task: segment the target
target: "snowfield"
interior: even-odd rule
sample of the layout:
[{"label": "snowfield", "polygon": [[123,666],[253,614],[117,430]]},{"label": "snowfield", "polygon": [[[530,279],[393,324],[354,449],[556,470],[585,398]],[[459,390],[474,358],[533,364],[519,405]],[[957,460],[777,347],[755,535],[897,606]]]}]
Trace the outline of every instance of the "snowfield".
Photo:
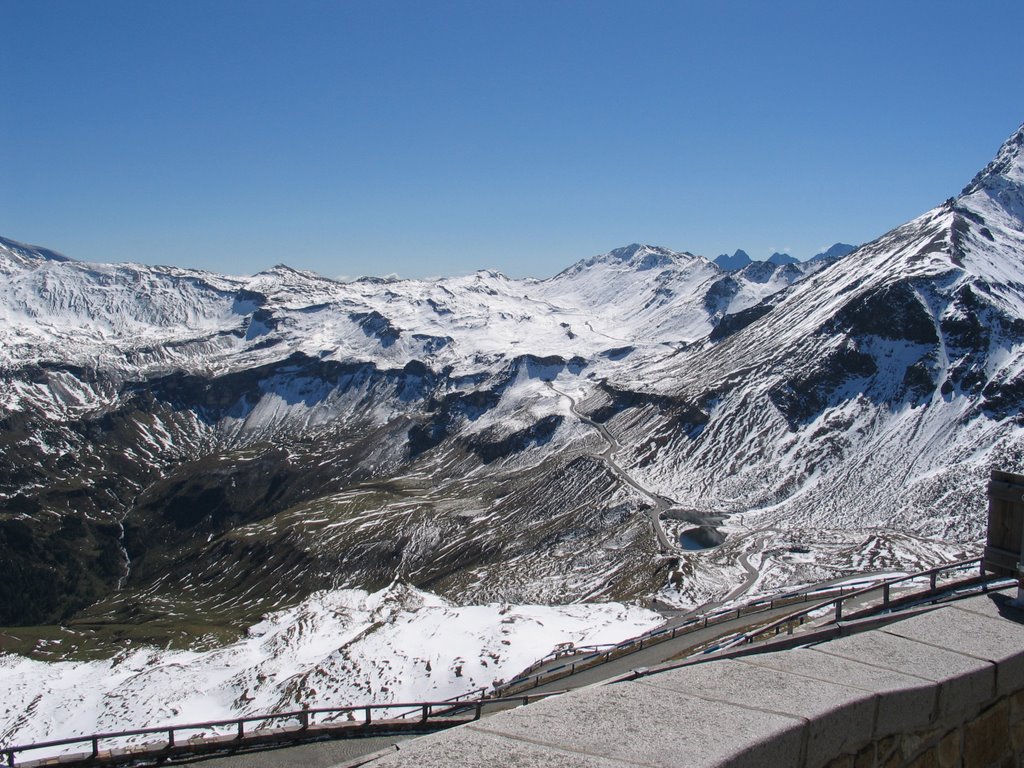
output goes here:
[{"label": "snowfield", "polygon": [[0,739],[7,744],[41,741],[60,733],[62,737],[187,722],[199,722],[308,707],[444,700],[509,679],[563,642],[581,645],[614,643],[656,627],[663,621],[660,615],[638,607],[612,603],[559,606],[503,605],[454,606],[438,596],[398,584],[371,594],[358,589],[314,593],[297,607],[268,615],[237,642],[210,651],[166,651],[151,647],[129,648],[110,660],[48,663],[11,655],[0,655],[0,712],[3,718]]},{"label": "snowfield", "polygon": [[[694,254],[635,243],[579,262],[548,280],[516,280],[492,271],[435,280],[360,279],[346,284],[282,266],[248,277],[130,264],[90,265],[0,237],[0,549],[11,577],[0,581],[0,652],[0,676],[0,740],[21,741],[318,704],[444,698],[512,676],[560,642],[614,642],[657,625],[658,615],[635,606],[697,608],[875,571],[911,571],[977,554],[983,535],[989,471],[1024,471],[1024,129],[1022,125],[959,195],[851,252],[802,264],[751,263],[730,271]],[[681,549],[680,536],[695,525],[714,533],[715,546]]]}]

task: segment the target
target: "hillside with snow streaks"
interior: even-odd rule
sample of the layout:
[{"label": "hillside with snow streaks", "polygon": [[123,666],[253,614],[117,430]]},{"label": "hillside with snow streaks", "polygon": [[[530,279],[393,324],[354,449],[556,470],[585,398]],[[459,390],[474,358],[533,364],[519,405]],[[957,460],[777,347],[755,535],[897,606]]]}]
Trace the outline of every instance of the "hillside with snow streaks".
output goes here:
[{"label": "hillside with snow streaks", "polygon": [[[10,565],[0,586],[0,650],[46,661],[114,659],[140,646],[200,654],[231,647],[266,615],[298,616],[315,594],[377,594],[396,585],[439,597],[455,612],[493,604],[574,606],[603,626],[604,601],[691,607],[870,570],[915,569],[975,552],[982,532],[988,471],[1024,467],[1024,125],[958,196],[852,252],[798,264],[747,261],[727,270],[697,255],[634,244],[579,262],[548,280],[512,279],[492,271],[435,280],[362,279],[345,284],[282,266],[244,278],[166,267],[82,264],[42,248],[0,239],[0,550]],[[431,691],[431,679],[408,671],[409,691]],[[694,529],[714,545],[691,549]]]},{"label": "hillside with snow streaks", "polygon": [[164,651],[151,647],[129,649],[108,660],[48,663],[11,655],[0,656],[0,742],[38,742],[57,732],[66,736],[157,726],[175,722],[200,722],[311,706],[318,707],[446,699],[510,678],[533,661],[538,648],[552,649],[558,643],[613,643],[659,625],[659,614],[620,604],[545,606],[486,605],[458,607],[428,593],[395,585],[376,593],[348,590],[315,593],[294,608],[270,614],[236,642],[206,651]]}]

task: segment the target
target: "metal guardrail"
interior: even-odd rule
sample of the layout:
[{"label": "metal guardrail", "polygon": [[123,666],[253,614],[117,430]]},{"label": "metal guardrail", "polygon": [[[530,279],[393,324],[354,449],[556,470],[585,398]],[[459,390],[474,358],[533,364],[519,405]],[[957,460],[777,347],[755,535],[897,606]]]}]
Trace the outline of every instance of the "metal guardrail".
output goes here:
[{"label": "metal guardrail", "polygon": [[[261,740],[278,733],[281,740],[298,740],[314,728],[313,718],[317,715],[333,715],[332,721],[317,724],[322,728],[355,732],[376,724],[426,724],[433,719],[438,729],[463,722],[440,723],[444,718],[472,710],[472,720],[479,719],[483,707],[508,703],[521,704],[565,692],[516,695],[513,690],[528,690],[668,640],[728,621],[785,606],[814,601],[815,605],[795,612],[714,646],[713,650],[720,651],[742,644],[752,643],[755,639],[804,622],[811,614],[832,608],[835,623],[843,619],[845,603],[881,589],[883,593],[882,605],[871,610],[882,610],[906,601],[906,597],[893,601],[891,587],[928,577],[928,590],[908,596],[919,600],[928,593],[948,589],[949,585],[938,588],[939,575],[981,566],[981,574],[974,582],[985,583],[986,578],[981,558],[973,558],[899,577],[881,580],[865,586],[839,586],[761,599],[733,608],[695,617],[675,627],[662,627],[611,646],[585,646],[553,652],[530,667],[530,672],[554,660],[589,650],[583,657],[533,675],[523,675],[501,686],[489,697],[482,696],[483,688],[442,701],[313,708],[214,721],[104,733],[30,744],[0,747],[0,755],[6,757],[8,766],[15,766],[15,753],[81,743],[91,743],[91,753],[82,756],[82,763],[111,762],[101,755],[100,742],[143,735],[168,734],[163,741],[131,748],[131,760],[169,756],[181,743],[175,739],[178,732],[230,728],[235,732],[228,742],[222,734],[209,739],[224,749],[244,744],[247,737],[246,724],[283,720],[298,721],[298,727],[259,730]],[[393,718],[373,721],[372,710],[407,710]],[[344,723],[332,722],[342,714],[350,719]],[[193,738],[181,751],[186,752],[195,743]],[[410,722],[409,717],[419,714],[419,720]],[[354,713],[362,713],[358,722]]]},{"label": "metal guardrail", "polygon": [[[484,698],[487,690],[486,685],[472,690],[446,699],[441,703],[455,705]],[[421,709],[419,707],[397,715],[396,718],[403,719],[420,714]],[[464,707],[460,706],[453,708],[461,711]]]},{"label": "metal guardrail", "polygon": [[[696,616],[677,626],[657,628],[619,643],[596,646],[575,646],[571,649],[557,649],[534,663],[516,678],[495,688],[495,695],[508,695],[567,677],[659,643],[745,616],[796,604],[826,600],[830,597],[854,596],[864,590],[877,589],[881,582],[875,582],[868,587],[854,586],[838,586],[788,593],[772,598],[762,598],[737,607]],[[536,674],[532,674],[553,661],[571,656],[580,656],[582,651],[581,657]],[[817,610],[822,606],[816,605],[809,611]],[[897,581],[915,577],[900,577]]]},{"label": "metal guardrail", "polygon": [[[560,691],[507,697],[466,699],[467,694],[444,701],[413,702],[308,708],[294,711],[268,713],[228,719],[99,733],[41,742],[0,747],[0,756],[5,757],[7,766],[16,766],[16,756],[29,751],[82,744],[88,744],[92,751],[61,757],[61,766],[91,765],[158,760],[198,752],[223,751],[258,744],[356,736],[376,725],[381,731],[391,728],[408,731],[420,726],[438,730],[481,718],[484,707],[507,704],[522,705],[565,692]],[[103,742],[165,733],[166,738],[129,747],[100,749]],[[264,724],[274,720],[294,721],[298,726],[269,728],[247,728],[251,723]],[[181,740],[184,731],[214,731],[227,728],[228,732]],[[374,710],[407,710],[404,714],[391,718],[373,718]],[[318,714],[334,716],[319,723],[313,721]],[[444,720],[460,713],[472,713],[458,720]],[[419,720],[408,720],[409,710],[419,714]],[[336,720],[341,716],[347,718],[342,723]]]},{"label": "metal guardrail", "polygon": [[[759,638],[770,634],[779,635],[784,628],[790,633],[795,625],[801,625],[814,613],[831,608],[834,616],[829,622],[840,622],[844,617],[844,606],[849,602],[882,589],[882,604],[858,612],[848,618],[884,611],[904,605],[909,601],[921,600],[931,594],[945,592],[951,585],[938,586],[938,581],[941,574],[978,568],[980,572],[977,577],[958,583],[982,585],[992,581],[1006,580],[1001,575],[986,576],[981,557],[958,561],[908,575],[884,580],[855,590],[819,605],[793,613],[749,632],[745,632],[717,646],[716,650],[723,650],[742,643],[748,644]],[[928,587],[921,592],[908,594],[896,600],[892,596],[892,587],[928,577]]]},{"label": "metal guardrail", "polygon": [[[941,572],[974,567],[981,558],[964,561],[892,580],[892,583],[915,580],[925,576],[929,576],[929,584],[924,589],[892,598],[886,603],[864,608],[851,614],[843,614],[839,620],[834,616],[826,622],[799,634],[778,638],[779,626],[801,621],[807,614],[834,607],[835,600],[801,612],[804,616],[788,615],[779,620],[728,639],[687,657],[649,668],[640,668],[607,681],[611,683],[625,682],[704,662],[772,652],[822,642],[846,635],[883,626],[898,619],[897,613],[905,610],[924,609],[933,604],[973,594],[1015,586],[1016,581],[999,574],[987,573],[942,584],[937,583],[937,577]],[[861,590],[861,595],[886,588],[884,583]],[[858,596],[852,593],[841,598],[845,602]],[[756,645],[752,644],[762,637],[769,641]],[[935,579],[930,578],[933,571],[937,574]]]}]

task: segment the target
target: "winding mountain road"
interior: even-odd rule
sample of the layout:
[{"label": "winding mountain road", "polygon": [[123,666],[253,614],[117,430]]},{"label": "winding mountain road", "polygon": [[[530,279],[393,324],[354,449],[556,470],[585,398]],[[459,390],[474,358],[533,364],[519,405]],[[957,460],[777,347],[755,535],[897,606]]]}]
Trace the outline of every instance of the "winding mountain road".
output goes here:
[{"label": "winding mountain road", "polygon": [[[723,604],[735,599],[747,593],[754,585],[760,573],[759,569],[755,567],[750,563],[747,552],[743,552],[738,558],[739,563],[746,573],[744,580],[721,600],[719,604]],[[768,535],[761,535],[754,545],[753,549],[758,552],[762,552],[768,540]]]},{"label": "winding mountain road", "polygon": [[625,484],[652,501],[653,506],[647,511],[660,548],[663,553],[674,553],[680,549],[668,538],[660,521],[661,514],[675,503],[672,500],[652,492],[633,479],[630,474],[618,464],[615,457],[622,449],[621,445],[605,426],[595,421],[579,411],[577,402],[571,395],[558,389],[549,381],[547,385],[552,391],[565,398],[569,403],[571,412],[581,421],[596,429],[607,445],[600,454],[594,454],[603,460],[616,476]]},{"label": "winding mountain road", "polygon": [[[557,388],[549,381],[547,385],[551,390],[568,401],[571,413],[581,421],[595,429],[605,442],[605,450],[593,456],[601,458],[617,477],[625,484],[650,500],[653,506],[649,508],[648,515],[662,554],[680,553],[682,548],[668,537],[661,523],[661,514],[671,507],[676,505],[674,501],[651,491],[635,480],[616,460],[616,455],[622,450],[622,446],[604,425],[595,421],[578,410],[578,403],[571,395]],[[759,568],[754,566],[749,559],[749,552],[744,552],[738,556],[738,562],[745,572],[743,581],[718,600],[701,606],[701,610],[707,610],[737,599],[745,594],[754,586],[760,574]],[[769,537],[767,529],[755,532],[759,535],[752,549],[753,552],[762,552]]]}]

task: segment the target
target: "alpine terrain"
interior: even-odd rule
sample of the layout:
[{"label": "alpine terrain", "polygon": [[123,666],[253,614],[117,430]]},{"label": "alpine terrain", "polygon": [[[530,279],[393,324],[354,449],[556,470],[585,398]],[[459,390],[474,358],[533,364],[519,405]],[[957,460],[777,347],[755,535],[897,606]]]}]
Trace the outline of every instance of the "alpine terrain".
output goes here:
[{"label": "alpine terrain", "polygon": [[0,740],[17,740],[254,712],[292,703],[330,704],[449,696],[511,676],[559,642],[613,642],[659,624],[659,609],[694,607],[870,570],[915,569],[975,552],[983,531],[985,479],[991,469],[1024,470],[1024,125],[959,195],[864,246],[835,246],[807,263],[780,253],[761,263],[743,254],[716,259],[635,244],[577,263],[549,279],[511,279],[495,272],[424,281],[365,278],[345,284],[282,266],[245,278],[170,267],[82,263],[42,248],[0,239],[0,651]]}]

